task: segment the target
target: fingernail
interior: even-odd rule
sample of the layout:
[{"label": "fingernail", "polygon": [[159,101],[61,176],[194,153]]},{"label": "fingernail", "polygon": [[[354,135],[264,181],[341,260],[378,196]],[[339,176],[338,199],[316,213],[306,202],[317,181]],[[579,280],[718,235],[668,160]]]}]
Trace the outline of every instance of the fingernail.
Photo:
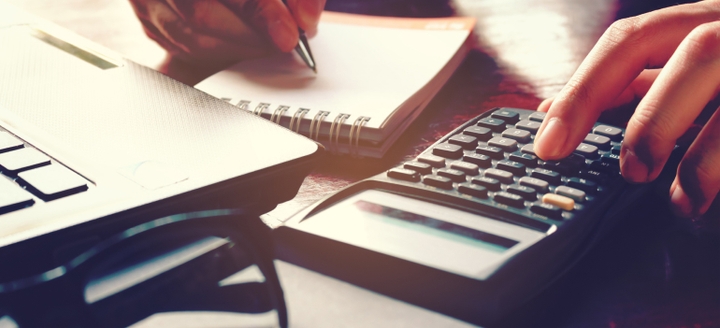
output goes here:
[{"label": "fingernail", "polygon": [[671,202],[673,206],[674,211],[677,216],[686,217],[690,217],[693,212],[693,208],[692,203],[690,199],[681,186],[678,184],[672,192],[671,197]]},{"label": "fingernail", "polygon": [[539,150],[547,156],[545,157],[556,157],[561,153],[567,138],[567,130],[562,122],[559,118],[555,117],[550,119],[544,128],[538,132],[535,142],[534,149]]},{"label": "fingernail", "polygon": [[297,41],[297,27],[292,25],[285,21],[277,20],[278,21],[271,22],[268,27],[268,32],[273,41],[277,47],[281,50],[286,52],[290,51],[294,48]]},{"label": "fingernail", "polygon": [[633,151],[626,147],[622,147],[620,158],[621,171],[626,180],[633,183],[642,183],[647,182],[648,178],[648,169],[646,165],[640,161],[636,154]]}]

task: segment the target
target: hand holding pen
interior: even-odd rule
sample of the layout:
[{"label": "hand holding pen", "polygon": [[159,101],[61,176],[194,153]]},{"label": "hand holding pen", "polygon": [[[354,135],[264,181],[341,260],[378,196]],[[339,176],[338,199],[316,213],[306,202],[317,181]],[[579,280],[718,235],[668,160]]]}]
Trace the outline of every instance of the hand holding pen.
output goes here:
[{"label": "hand holding pen", "polygon": [[286,4],[281,0],[130,0],[148,36],[157,42],[170,53],[187,61],[200,62],[219,65],[249,58],[264,56],[276,51],[291,52],[301,43],[301,31],[312,36],[315,32],[326,0],[286,0]]}]

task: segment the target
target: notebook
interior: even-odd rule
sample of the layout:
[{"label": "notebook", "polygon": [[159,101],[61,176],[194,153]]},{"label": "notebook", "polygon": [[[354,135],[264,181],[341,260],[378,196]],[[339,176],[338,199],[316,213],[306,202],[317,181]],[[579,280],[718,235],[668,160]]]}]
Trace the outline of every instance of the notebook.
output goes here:
[{"label": "notebook", "polygon": [[45,21],[28,15],[8,5],[0,3],[0,152],[0,258],[7,264],[0,272],[0,281],[12,280],[22,273],[36,273],[49,268],[75,250],[84,250],[107,235],[149,220],[172,214],[215,208],[241,208],[250,213],[265,213],[282,201],[291,199],[323,149],[315,142],[246,112],[239,111],[233,106],[131,61]]},{"label": "notebook", "polygon": [[197,88],[250,112],[282,125],[322,143],[329,151],[357,156],[382,157],[392,144],[421,112],[449,78],[467,54],[470,34],[475,22],[474,18],[457,17],[422,19],[366,16],[331,12],[323,12],[317,35],[308,41],[317,65],[317,75],[294,53],[284,53],[265,58],[243,61],[198,83]]}]

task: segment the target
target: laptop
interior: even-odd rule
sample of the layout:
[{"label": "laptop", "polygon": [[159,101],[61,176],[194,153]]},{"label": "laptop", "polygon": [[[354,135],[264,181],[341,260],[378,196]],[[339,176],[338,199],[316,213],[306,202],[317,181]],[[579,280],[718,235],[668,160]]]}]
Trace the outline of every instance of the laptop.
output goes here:
[{"label": "laptop", "polygon": [[103,235],[166,215],[215,208],[241,208],[251,213],[261,214],[292,198],[323,151],[315,142],[129,60],[50,23],[0,2],[0,259],[13,265],[0,270],[0,279],[6,280],[25,272],[37,272],[63,259],[63,252],[69,253],[97,242]]}]

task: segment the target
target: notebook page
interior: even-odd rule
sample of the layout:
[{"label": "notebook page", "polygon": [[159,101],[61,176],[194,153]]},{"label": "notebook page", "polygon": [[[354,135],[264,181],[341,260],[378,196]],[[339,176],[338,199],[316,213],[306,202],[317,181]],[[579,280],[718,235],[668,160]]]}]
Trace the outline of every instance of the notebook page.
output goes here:
[{"label": "notebook page", "polygon": [[[312,117],[317,110],[372,117],[366,127],[377,128],[409,98],[430,81],[453,56],[466,39],[473,24],[462,18],[424,19],[384,18],[332,13],[324,13],[319,26],[317,35],[309,41],[318,69],[318,74],[313,73],[294,52],[253,60],[244,61],[212,76],[198,84],[197,88],[218,97],[271,103],[274,106],[283,105],[312,109],[308,117]],[[455,20],[455,25],[447,24]],[[357,19],[342,19],[346,17]]]}]

